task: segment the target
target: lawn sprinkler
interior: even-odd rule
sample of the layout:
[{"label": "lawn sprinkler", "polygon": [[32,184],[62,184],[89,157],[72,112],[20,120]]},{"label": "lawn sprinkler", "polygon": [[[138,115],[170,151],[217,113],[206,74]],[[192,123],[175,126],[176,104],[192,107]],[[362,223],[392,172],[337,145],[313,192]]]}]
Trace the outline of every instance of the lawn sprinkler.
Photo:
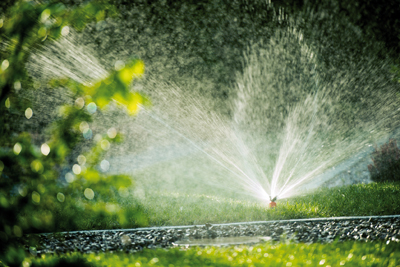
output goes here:
[{"label": "lawn sprinkler", "polygon": [[273,199],[270,195],[270,200],[269,207],[272,208],[276,208],[276,204],[277,205],[275,201],[277,200],[277,196],[273,197]]}]

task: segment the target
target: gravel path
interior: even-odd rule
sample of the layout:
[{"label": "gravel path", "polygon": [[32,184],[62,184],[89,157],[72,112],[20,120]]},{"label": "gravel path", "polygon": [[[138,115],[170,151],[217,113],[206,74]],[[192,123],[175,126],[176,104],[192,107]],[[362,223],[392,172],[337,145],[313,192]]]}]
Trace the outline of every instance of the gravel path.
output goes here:
[{"label": "gravel path", "polygon": [[384,240],[388,242],[400,242],[400,215],[396,216],[352,217],[291,220],[264,222],[259,222],[224,224],[214,225],[208,224],[200,226],[164,227],[143,228],[135,229],[86,231],[52,234],[39,234],[40,244],[37,248],[26,246],[33,254],[54,253],[64,253],[74,251],[86,253],[112,251],[136,252],[146,248],[169,248],[198,239],[220,239],[224,237],[240,237],[257,236],[278,241],[284,238],[297,242],[313,243],[318,242],[326,243],[327,242],[351,240],[369,241]]}]

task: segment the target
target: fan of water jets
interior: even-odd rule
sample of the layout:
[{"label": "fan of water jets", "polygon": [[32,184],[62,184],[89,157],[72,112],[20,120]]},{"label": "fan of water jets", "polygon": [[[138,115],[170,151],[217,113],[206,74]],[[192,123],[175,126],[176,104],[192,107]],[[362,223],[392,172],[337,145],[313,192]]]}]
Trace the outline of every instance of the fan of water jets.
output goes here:
[{"label": "fan of water jets", "polygon": [[[312,182],[321,174],[377,141],[398,127],[399,113],[394,87],[386,73],[387,62],[371,55],[348,61],[340,67],[332,62],[326,64],[319,54],[326,52],[317,41],[305,41],[302,33],[295,24],[284,29],[277,29],[269,41],[252,46],[244,55],[244,67],[242,72],[237,74],[236,83],[232,85],[231,117],[221,115],[214,100],[200,95],[188,88],[149,75],[133,88],[149,95],[153,103],[151,108],[142,109],[137,117],[131,118],[117,112],[116,107],[111,107],[103,113],[95,115],[94,130],[113,126],[125,134],[125,144],[110,150],[106,157],[111,164],[110,172],[130,173],[135,177],[136,185],[146,189],[181,190],[188,192],[219,194],[229,192],[235,196],[245,194],[264,200],[276,196],[283,198],[298,194],[300,185]],[[39,51],[33,55],[29,67],[34,76],[43,79],[50,75],[68,76],[81,82],[86,82],[106,76],[106,71],[93,57],[70,36]],[[330,59],[340,56],[339,50]]]}]

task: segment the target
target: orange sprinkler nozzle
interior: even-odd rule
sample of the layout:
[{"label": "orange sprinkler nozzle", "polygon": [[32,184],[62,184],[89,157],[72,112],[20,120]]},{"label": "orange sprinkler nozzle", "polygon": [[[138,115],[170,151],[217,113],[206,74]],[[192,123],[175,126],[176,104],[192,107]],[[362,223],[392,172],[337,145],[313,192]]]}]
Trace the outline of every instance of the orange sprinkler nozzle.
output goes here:
[{"label": "orange sprinkler nozzle", "polygon": [[269,206],[271,208],[275,208],[277,205],[275,201],[276,201],[277,197],[276,195],[275,197],[271,198],[273,197],[270,197],[270,201]]}]

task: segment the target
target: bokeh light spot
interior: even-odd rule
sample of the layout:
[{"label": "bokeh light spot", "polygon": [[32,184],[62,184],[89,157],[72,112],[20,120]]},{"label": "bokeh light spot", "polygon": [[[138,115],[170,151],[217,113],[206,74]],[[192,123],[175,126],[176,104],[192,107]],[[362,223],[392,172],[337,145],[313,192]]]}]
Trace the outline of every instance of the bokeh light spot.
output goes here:
[{"label": "bokeh light spot", "polygon": [[112,127],[113,128],[109,128],[107,131],[107,133],[108,137],[112,139],[116,137],[117,133],[117,130],[116,129]]},{"label": "bokeh light spot", "polygon": [[102,160],[100,164],[100,166],[103,172],[105,172],[109,170],[110,164],[107,160]]},{"label": "bokeh light spot", "polygon": [[46,188],[43,184],[39,184],[37,187],[37,191],[38,190],[40,194],[44,194],[46,192]]},{"label": "bokeh light spot", "polygon": [[120,71],[121,70],[125,67],[125,63],[121,60],[117,60],[119,61],[116,61],[114,66],[116,71]]},{"label": "bokeh light spot", "polygon": [[94,102],[90,102],[92,103],[89,103],[87,107],[87,111],[92,114],[96,112],[97,111],[97,107],[95,103]]},{"label": "bokeh light spot", "polygon": [[85,156],[81,155],[80,154],[77,158],[77,160],[80,165],[84,165],[86,163],[86,159]]},{"label": "bokeh light spot", "polygon": [[131,238],[127,235],[122,235],[120,239],[123,246],[126,246],[131,244],[132,242]]},{"label": "bokeh light spot", "polygon": [[14,81],[14,89],[18,91],[19,90],[21,89],[21,82],[20,81],[16,81],[15,83]]},{"label": "bokeh light spot", "polygon": [[159,263],[159,259],[158,258],[154,258],[150,261],[150,265],[153,265],[157,263],[158,261]]},{"label": "bokeh light spot", "polygon": [[78,164],[74,164],[72,168],[72,170],[75,175],[79,175],[81,172],[81,168]]},{"label": "bokeh light spot", "polygon": [[75,178],[74,174],[73,174],[70,172],[68,172],[65,176],[65,180],[69,183],[70,183],[74,182]]},{"label": "bokeh light spot", "polygon": [[23,234],[22,230],[19,226],[15,225],[14,224],[13,231],[14,235],[18,237],[22,237]]},{"label": "bokeh light spot", "polygon": [[101,142],[101,148],[104,150],[108,150],[110,147],[110,142],[107,140],[103,139]]},{"label": "bokeh light spot", "polygon": [[38,31],[38,35],[41,37],[45,37],[47,33],[47,31],[45,27],[40,27],[40,29]]},{"label": "bokeh light spot", "polygon": [[29,119],[33,116],[33,112],[31,108],[27,108],[25,111],[25,116],[28,120]]},{"label": "bokeh light spot", "polygon": [[143,61],[142,60],[138,60],[134,66],[133,68],[133,72],[135,76],[140,76],[144,73],[145,67],[145,65]]},{"label": "bokeh light spot", "polygon": [[57,192],[57,200],[60,202],[64,202],[65,200],[65,195],[63,193],[59,192],[58,194]]},{"label": "bokeh light spot", "polygon": [[128,189],[124,187],[120,187],[118,190],[119,195],[122,197],[128,197],[129,195],[129,191]]},{"label": "bokeh light spot", "polygon": [[107,212],[112,213],[114,213],[118,211],[119,209],[119,208],[116,204],[108,203],[105,206],[105,210],[106,208]]},{"label": "bokeh light spot", "polygon": [[50,153],[50,148],[47,143],[43,143],[41,146],[41,153],[46,156]]},{"label": "bokeh light spot", "polygon": [[18,193],[23,197],[25,197],[27,195],[28,191],[26,187],[22,185],[21,184],[18,188]]},{"label": "bokeh light spot", "polygon": [[9,67],[9,61],[8,60],[4,60],[1,65],[1,70],[4,71]]},{"label": "bokeh light spot", "polygon": [[85,103],[84,99],[80,97],[79,99],[78,97],[75,101],[75,105],[78,109],[82,109],[83,108]]},{"label": "bokeh light spot", "polygon": [[22,145],[21,144],[17,142],[14,146],[13,149],[13,151],[15,155],[19,155],[22,149]]},{"label": "bokeh light spot", "polygon": [[39,204],[40,202],[40,194],[38,192],[34,191],[32,193],[32,200],[35,204]]},{"label": "bokeh light spot", "polygon": [[79,128],[82,133],[86,130],[89,129],[89,124],[85,121],[84,121],[80,123]]},{"label": "bokeh light spot", "polygon": [[70,31],[69,27],[68,26],[64,26],[61,31],[61,34],[64,36],[68,35]]},{"label": "bokeh light spot", "polygon": [[38,160],[35,160],[31,162],[31,168],[33,172],[41,173],[43,171],[43,167],[42,163]]},{"label": "bokeh light spot", "polygon": [[10,108],[11,105],[10,100],[8,97],[5,102],[5,106],[6,108]]},{"label": "bokeh light spot", "polygon": [[97,142],[101,141],[102,140],[102,136],[100,134],[96,134],[94,138],[94,141]]},{"label": "bokeh light spot", "polygon": [[46,21],[50,16],[51,15],[51,11],[50,9],[46,9],[41,13],[41,17],[40,19],[42,23]]},{"label": "bokeh light spot", "polygon": [[85,139],[91,139],[93,135],[93,134],[92,130],[88,128],[89,129],[85,129],[83,132],[83,135]]},{"label": "bokeh light spot", "polygon": [[92,189],[88,188],[87,187],[84,191],[84,196],[88,199],[90,200],[94,198],[94,191]]},{"label": "bokeh light spot", "polygon": [[4,164],[0,159],[0,172],[2,172],[4,168]]}]

